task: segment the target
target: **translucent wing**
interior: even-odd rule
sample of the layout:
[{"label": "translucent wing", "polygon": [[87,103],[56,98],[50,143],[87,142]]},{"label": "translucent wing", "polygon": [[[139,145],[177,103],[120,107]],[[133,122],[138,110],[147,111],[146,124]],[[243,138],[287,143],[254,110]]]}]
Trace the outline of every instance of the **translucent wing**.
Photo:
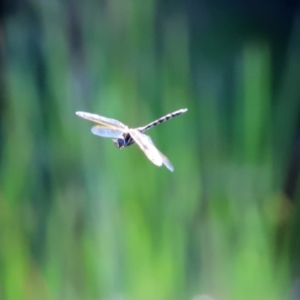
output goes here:
[{"label": "translucent wing", "polygon": [[92,127],[91,132],[95,135],[108,138],[120,138],[124,132],[125,131],[110,128],[102,125],[97,125]]},{"label": "translucent wing", "polygon": [[112,119],[101,116],[98,115],[79,111],[75,113],[80,117],[96,123],[103,125],[112,129],[121,129],[126,130],[128,127],[122,123],[114,119]]},{"label": "translucent wing", "polygon": [[166,156],[159,151],[160,154],[162,158],[164,166],[165,165],[172,173],[174,170],[174,168],[172,164]]},{"label": "translucent wing", "polygon": [[160,166],[164,163],[168,169],[172,171],[172,167],[171,163],[169,163],[168,159],[157,149],[153,143],[151,138],[148,136],[139,132],[139,131],[133,129],[129,129],[129,133],[134,140],[145,154],[149,160],[153,162],[155,165]]}]

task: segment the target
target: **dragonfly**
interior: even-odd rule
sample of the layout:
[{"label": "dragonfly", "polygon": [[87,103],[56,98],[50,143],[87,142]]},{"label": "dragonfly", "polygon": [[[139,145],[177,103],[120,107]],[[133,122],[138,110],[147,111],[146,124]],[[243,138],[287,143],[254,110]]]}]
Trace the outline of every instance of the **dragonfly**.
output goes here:
[{"label": "dragonfly", "polygon": [[136,143],[144,153],[149,160],[154,164],[158,166],[164,165],[172,172],[175,170],[168,158],[157,149],[149,135],[144,134],[144,132],[164,122],[180,115],[186,112],[188,108],[184,108],[173,112],[166,115],[144,126],[136,128],[130,128],[117,120],[86,112],[81,111],[77,111],[76,115],[82,118],[93,122],[98,124],[91,128],[91,132],[95,135],[107,138],[113,139],[113,142],[118,149],[124,148]]}]

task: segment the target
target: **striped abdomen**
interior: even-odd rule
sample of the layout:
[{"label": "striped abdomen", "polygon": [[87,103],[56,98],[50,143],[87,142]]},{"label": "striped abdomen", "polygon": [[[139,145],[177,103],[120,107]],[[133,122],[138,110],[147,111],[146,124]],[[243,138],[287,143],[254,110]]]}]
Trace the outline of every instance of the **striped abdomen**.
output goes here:
[{"label": "striped abdomen", "polygon": [[145,132],[145,131],[150,129],[155,126],[164,122],[177,116],[178,116],[187,111],[187,109],[180,109],[180,110],[173,112],[162,117],[154,121],[143,127],[138,128],[141,132]]},{"label": "striped abdomen", "polygon": [[[166,121],[182,114],[187,111],[186,107],[185,109],[181,109],[166,115],[154,121],[143,127],[136,128],[136,130],[137,130],[143,133],[147,130],[151,129],[153,127]],[[113,140],[114,144],[120,149],[131,145],[135,143],[130,134],[126,134],[123,138]]]}]

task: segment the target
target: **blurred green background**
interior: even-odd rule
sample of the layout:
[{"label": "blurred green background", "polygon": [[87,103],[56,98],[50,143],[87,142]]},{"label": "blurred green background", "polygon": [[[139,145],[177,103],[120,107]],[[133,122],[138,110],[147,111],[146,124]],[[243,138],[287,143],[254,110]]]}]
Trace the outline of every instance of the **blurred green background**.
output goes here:
[{"label": "blurred green background", "polygon": [[[0,299],[102,299],[106,300],[243,299],[299,299],[300,239],[298,177],[300,154],[299,98],[300,93],[300,24],[298,1],[265,1],[259,2],[220,0],[208,1],[119,0],[93,1],[2,0],[1,4],[0,57],[0,107]],[[139,127],[179,108],[188,108],[189,112],[148,131],[156,145],[174,164],[175,172],[154,166],[135,145],[122,150],[116,149],[110,140],[93,136],[90,131],[92,123],[76,117],[75,111],[85,111],[117,119],[131,127]]]}]

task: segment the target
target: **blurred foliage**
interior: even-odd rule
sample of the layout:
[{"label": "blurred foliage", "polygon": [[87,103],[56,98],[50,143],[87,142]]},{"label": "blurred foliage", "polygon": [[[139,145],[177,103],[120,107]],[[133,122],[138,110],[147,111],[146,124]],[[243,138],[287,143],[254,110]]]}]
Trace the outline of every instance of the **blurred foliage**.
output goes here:
[{"label": "blurred foliage", "polygon": [[[17,1],[3,1],[0,43],[1,47],[0,220],[0,299],[136,299],[140,300],[155,299],[299,299],[299,212],[298,197],[299,137],[300,20],[296,2],[268,1],[262,7],[247,2],[213,1],[115,1]],[[98,138],[89,132],[92,124],[76,117],[75,111],[86,111],[117,119],[133,127],[141,126],[167,113],[187,107],[188,113],[148,131],[158,148],[169,157],[175,167],[175,173],[152,165],[136,145],[122,150],[116,150],[110,141]]]}]

